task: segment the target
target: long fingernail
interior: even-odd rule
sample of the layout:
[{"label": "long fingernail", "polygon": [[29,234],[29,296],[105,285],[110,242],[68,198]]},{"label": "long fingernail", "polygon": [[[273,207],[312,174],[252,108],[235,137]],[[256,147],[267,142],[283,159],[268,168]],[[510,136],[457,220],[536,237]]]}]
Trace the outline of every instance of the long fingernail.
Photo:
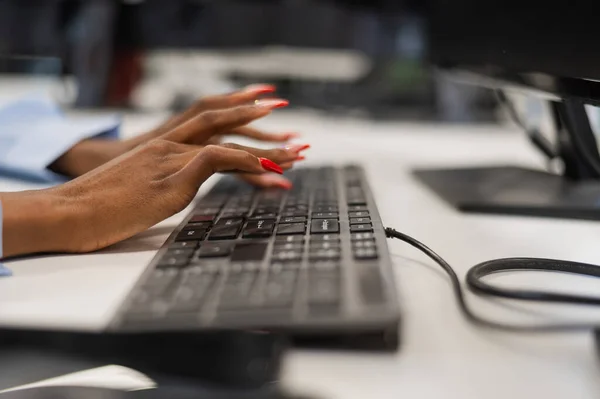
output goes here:
[{"label": "long fingernail", "polygon": [[289,101],[280,99],[265,99],[261,100],[256,100],[254,104],[258,107],[270,109],[274,109],[284,107],[288,105],[289,105]]},{"label": "long fingernail", "polygon": [[283,169],[278,165],[272,161],[268,159],[264,158],[259,158],[259,160],[262,166],[265,170],[280,174],[283,174]]},{"label": "long fingernail", "polygon": [[292,144],[294,145],[289,145],[285,146],[285,149],[288,151],[295,152],[297,153],[305,150],[310,148],[310,145],[308,144]]},{"label": "long fingernail", "polygon": [[299,156],[294,160],[298,161],[302,161],[306,159],[306,157],[304,156]]},{"label": "long fingernail", "polygon": [[262,94],[271,93],[276,91],[276,87],[274,85],[264,84],[255,84],[247,86],[242,90],[247,93]]}]

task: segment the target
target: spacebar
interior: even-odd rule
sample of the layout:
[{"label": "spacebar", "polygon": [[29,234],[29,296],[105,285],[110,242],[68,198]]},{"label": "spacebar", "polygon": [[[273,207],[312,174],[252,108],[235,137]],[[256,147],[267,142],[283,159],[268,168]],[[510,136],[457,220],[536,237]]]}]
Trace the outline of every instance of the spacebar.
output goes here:
[{"label": "spacebar", "polygon": [[231,258],[231,261],[237,262],[244,261],[259,261],[263,260],[268,244],[264,242],[259,242],[245,243],[241,242],[236,245],[235,249]]}]

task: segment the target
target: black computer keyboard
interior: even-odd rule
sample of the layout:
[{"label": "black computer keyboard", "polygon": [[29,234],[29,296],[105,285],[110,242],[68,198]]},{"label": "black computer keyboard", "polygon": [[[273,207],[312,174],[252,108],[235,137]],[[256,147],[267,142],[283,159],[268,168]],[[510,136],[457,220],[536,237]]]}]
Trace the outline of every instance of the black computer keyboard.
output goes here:
[{"label": "black computer keyboard", "polygon": [[196,204],[195,209],[167,240],[124,303],[114,320],[113,329],[124,331],[152,331],[218,328],[262,328],[283,330],[300,334],[339,333],[390,331],[396,333],[399,315],[393,275],[382,224],[362,169],[354,165],[340,168],[330,167],[294,170],[286,174],[294,184],[292,190],[257,190],[231,177],[223,177],[210,192]]}]

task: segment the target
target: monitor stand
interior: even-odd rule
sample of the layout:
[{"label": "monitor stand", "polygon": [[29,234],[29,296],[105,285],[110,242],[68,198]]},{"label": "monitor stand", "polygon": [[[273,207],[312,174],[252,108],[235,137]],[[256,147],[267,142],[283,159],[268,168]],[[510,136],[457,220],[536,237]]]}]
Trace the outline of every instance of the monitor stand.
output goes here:
[{"label": "monitor stand", "polygon": [[426,170],[415,170],[414,174],[419,180],[460,211],[466,212],[595,220],[600,220],[600,158],[596,141],[583,102],[576,100],[566,99],[559,102],[552,102],[553,115],[558,134],[558,146],[557,155],[564,161],[564,175],[559,175],[537,170],[508,166]]}]

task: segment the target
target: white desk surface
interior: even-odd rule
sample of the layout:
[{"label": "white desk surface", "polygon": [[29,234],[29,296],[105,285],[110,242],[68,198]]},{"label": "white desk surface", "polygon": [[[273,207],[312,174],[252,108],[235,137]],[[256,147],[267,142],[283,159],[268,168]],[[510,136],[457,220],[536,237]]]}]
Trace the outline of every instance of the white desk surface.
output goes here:
[{"label": "white desk surface", "polygon": [[[425,257],[397,240],[389,244],[394,258],[403,312],[402,349],[393,355],[296,351],[289,355],[284,375],[285,385],[322,398],[444,398],[448,399],[515,398],[600,398],[600,369],[591,334],[519,335],[479,329],[465,322],[458,311],[447,279]],[[412,167],[496,164],[542,165],[542,159],[529,145],[521,134],[506,128],[484,126],[474,127],[370,122],[354,119],[341,119],[305,112],[277,113],[261,123],[275,130],[299,130],[313,147],[307,154],[307,164],[359,162],[365,166],[385,224],[415,236],[440,253],[464,276],[469,267],[481,261],[499,257],[522,256],[553,257],[600,264],[600,228],[593,222],[459,214],[418,183],[409,173]],[[102,328],[171,229],[182,219],[180,214],[131,240],[99,253],[75,256],[44,256],[9,262],[15,277],[0,280],[0,323],[27,326],[67,326],[84,329]],[[558,317],[600,320],[600,313],[566,306],[498,304],[470,296],[477,310],[491,318],[506,320],[553,320]],[[588,292],[600,292],[600,282],[589,279],[528,273],[517,276],[497,277],[498,282]],[[128,135],[152,125],[158,118],[131,116],[124,122]],[[14,190],[32,187],[22,183],[0,180],[0,190]]]}]

